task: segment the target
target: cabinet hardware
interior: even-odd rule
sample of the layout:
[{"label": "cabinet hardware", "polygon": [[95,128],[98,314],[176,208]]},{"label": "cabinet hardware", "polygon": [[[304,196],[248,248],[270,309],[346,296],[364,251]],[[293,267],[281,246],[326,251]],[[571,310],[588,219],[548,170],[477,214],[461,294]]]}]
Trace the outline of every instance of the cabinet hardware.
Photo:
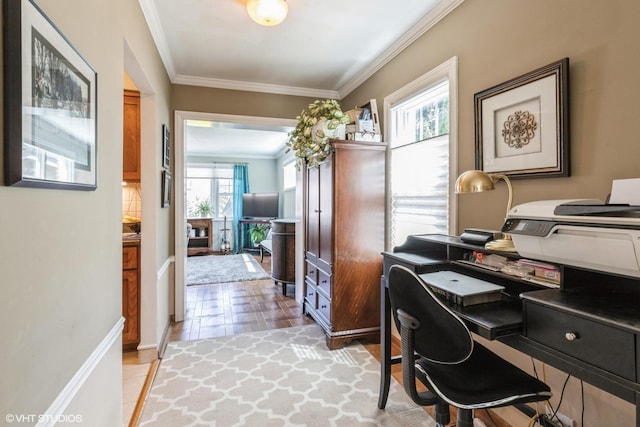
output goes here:
[{"label": "cabinet hardware", "polygon": [[566,332],[565,335],[566,340],[571,341],[573,341],[579,338],[578,334],[574,332]]}]

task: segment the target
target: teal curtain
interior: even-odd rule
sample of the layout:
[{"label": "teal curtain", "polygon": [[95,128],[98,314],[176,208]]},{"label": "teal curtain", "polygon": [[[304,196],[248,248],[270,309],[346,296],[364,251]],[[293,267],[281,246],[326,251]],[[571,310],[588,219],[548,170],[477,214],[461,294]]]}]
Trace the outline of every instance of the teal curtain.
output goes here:
[{"label": "teal curtain", "polygon": [[249,192],[248,167],[247,165],[241,165],[235,164],[233,170],[233,213],[234,235],[234,253],[240,253],[242,249],[241,246],[242,238],[241,233],[244,233],[244,230],[240,230],[239,225],[239,221],[242,217],[242,195]]}]

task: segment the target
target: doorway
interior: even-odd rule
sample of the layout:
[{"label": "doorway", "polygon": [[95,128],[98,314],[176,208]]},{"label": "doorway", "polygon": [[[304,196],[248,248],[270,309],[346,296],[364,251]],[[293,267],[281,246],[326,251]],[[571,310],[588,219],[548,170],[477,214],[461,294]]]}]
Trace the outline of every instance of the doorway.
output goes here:
[{"label": "doorway", "polygon": [[[186,217],[186,211],[185,188],[187,159],[186,127],[188,121],[203,122],[213,122],[217,128],[226,129],[230,128],[251,131],[270,129],[277,129],[286,130],[295,126],[296,121],[291,119],[272,118],[219,114],[176,111],[174,123],[175,163],[175,270],[174,314],[176,323],[185,320],[185,298],[186,286],[185,282],[186,272],[187,240],[185,231]],[[229,147],[229,140],[219,141],[219,147]],[[218,152],[218,156],[224,156],[222,152]]]}]

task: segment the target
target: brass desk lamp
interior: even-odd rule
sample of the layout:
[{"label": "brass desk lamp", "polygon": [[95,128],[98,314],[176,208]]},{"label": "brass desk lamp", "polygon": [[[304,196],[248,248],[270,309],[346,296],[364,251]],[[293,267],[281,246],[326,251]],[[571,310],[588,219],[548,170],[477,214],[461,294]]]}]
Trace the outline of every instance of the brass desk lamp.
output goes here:
[{"label": "brass desk lamp", "polygon": [[[481,192],[487,191],[495,189],[495,183],[501,179],[505,181],[508,189],[508,200],[505,220],[512,206],[513,194],[512,186],[507,176],[503,174],[489,174],[480,170],[470,170],[461,174],[457,179],[455,185],[455,193],[459,194]],[[485,247],[486,249],[503,251],[508,252],[516,252],[513,242],[510,235],[504,234],[503,238],[486,243]]]}]

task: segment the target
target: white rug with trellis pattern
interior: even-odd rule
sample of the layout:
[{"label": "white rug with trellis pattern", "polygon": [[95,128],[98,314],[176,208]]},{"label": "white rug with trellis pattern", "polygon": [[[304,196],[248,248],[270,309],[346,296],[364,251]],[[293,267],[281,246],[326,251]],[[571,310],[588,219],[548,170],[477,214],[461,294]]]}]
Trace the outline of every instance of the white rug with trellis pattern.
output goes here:
[{"label": "white rug with trellis pattern", "polygon": [[380,364],[361,344],[354,343],[339,350],[328,351],[321,327],[314,325],[248,333],[232,336],[169,344],[142,413],[140,426],[182,427],[191,426],[229,427],[252,426],[268,427],[287,426],[390,426],[399,427],[436,426],[429,414],[410,400],[396,381],[392,379],[388,402],[385,411],[377,408],[380,372]]}]

